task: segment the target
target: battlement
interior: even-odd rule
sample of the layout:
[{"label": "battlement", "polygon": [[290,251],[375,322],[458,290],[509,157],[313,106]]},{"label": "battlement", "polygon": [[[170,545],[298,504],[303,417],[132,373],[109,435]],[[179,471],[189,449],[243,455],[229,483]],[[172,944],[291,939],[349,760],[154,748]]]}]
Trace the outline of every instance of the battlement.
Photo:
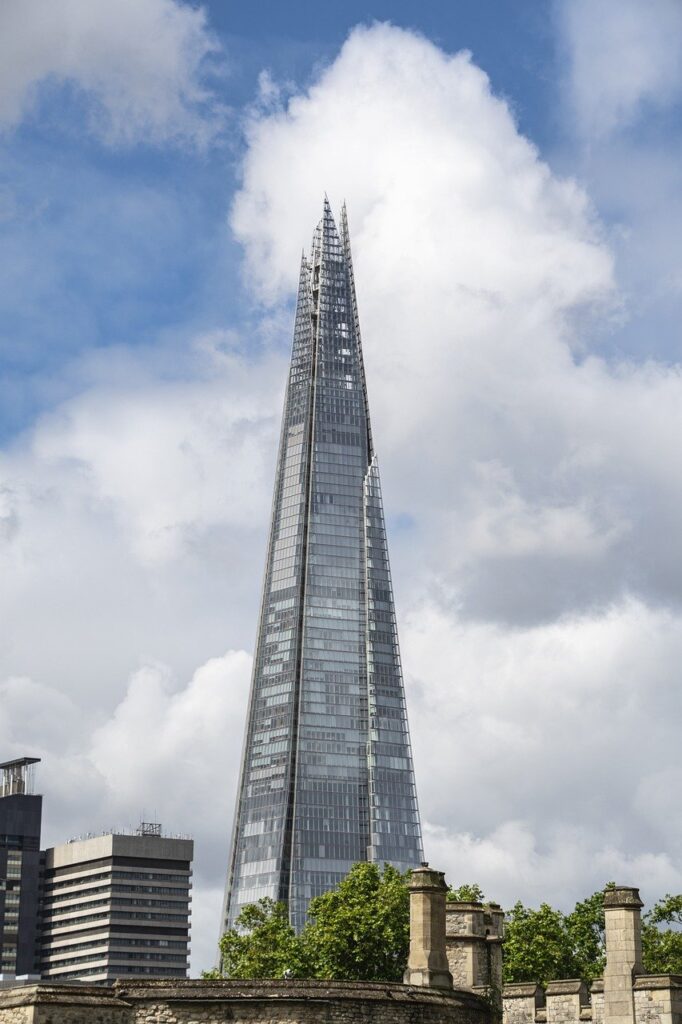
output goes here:
[{"label": "battlement", "polygon": [[[597,1024],[608,1024],[610,1018],[605,1015],[604,994],[604,981],[598,978],[589,989],[581,980],[565,980],[550,982],[545,990],[533,983],[508,985],[503,988],[503,1024],[577,1024],[582,1021]],[[632,1024],[682,1024],[682,975],[640,975],[634,977],[632,983]]]},{"label": "battlement", "polygon": [[456,987],[472,989],[485,996],[502,1014],[503,1024],[579,1024],[586,1021],[595,1024],[682,1024],[682,975],[644,975],[642,963],[641,918],[642,903],[637,888],[621,886],[604,890],[606,965],[603,979],[598,979],[589,987],[579,979],[563,979],[550,982],[545,989],[534,983],[502,985],[502,944],[504,940],[504,915],[499,905],[470,902],[448,902],[446,912],[445,945],[449,968]]}]

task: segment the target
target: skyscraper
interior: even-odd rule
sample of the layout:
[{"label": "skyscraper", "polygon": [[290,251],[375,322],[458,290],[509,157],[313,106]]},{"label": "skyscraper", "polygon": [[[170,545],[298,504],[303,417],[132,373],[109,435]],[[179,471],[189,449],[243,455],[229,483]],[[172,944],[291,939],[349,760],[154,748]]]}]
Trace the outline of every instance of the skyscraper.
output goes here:
[{"label": "skyscraper", "polygon": [[388,862],[404,870],[422,861],[422,844],[405,703],[378,469],[371,433],[347,220],[344,206],[339,232],[326,199],[322,218],[314,233],[310,256],[302,258],[292,354],[277,465],[271,525],[244,748],[227,882],[224,921],[229,928],[244,905],[265,896],[288,902],[291,922],[300,930],[310,898],[335,886],[356,861]]},{"label": "skyscraper", "polygon": [[36,973],[38,966],[38,931],[41,821],[42,813],[42,796],[32,793],[33,766],[39,762],[38,758],[24,757],[0,764],[0,975],[22,975]]}]

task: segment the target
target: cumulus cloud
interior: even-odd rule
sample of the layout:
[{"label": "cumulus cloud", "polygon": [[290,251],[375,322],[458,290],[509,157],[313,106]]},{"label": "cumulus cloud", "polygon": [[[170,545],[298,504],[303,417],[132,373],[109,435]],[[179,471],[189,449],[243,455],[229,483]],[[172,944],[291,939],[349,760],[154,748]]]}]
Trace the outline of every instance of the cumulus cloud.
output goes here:
[{"label": "cumulus cloud", "polygon": [[232,226],[245,245],[248,277],[266,303],[275,304],[294,287],[301,225],[315,223],[322,187],[337,201],[348,199],[375,436],[382,464],[386,506],[398,523],[392,546],[398,602],[407,612],[403,643],[417,768],[431,851],[456,878],[472,874],[502,898],[552,898],[568,902],[620,873],[647,872],[654,887],[679,885],[679,842],[668,828],[664,802],[646,798],[664,780],[675,778],[681,762],[671,723],[679,715],[676,676],[682,572],[677,524],[682,482],[676,448],[682,393],[679,366],[600,358],[597,354],[604,331],[617,329],[623,314],[608,241],[585,192],[572,180],[558,178],[518,130],[511,113],[467,54],[449,55],[411,33],[381,25],[353,31],[335,62],[285,105],[253,115],[242,187],[233,205]]},{"label": "cumulus cloud", "polygon": [[82,393],[55,409],[0,455],[0,568],[4,582],[0,598],[6,628],[0,651],[0,678],[25,675],[47,682],[89,706],[111,707],[141,656],[166,662],[182,675],[227,645],[250,645],[254,628],[286,362],[279,354],[263,355],[256,371],[229,339],[205,338],[186,356],[178,376],[167,378],[156,359],[141,349],[123,361],[114,353],[99,358]]},{"label": "cumulus cloud", "polygon": [[[294,290],[300,249],[320,213],[322,193],[348,199],[375,436],[381,459],[417,770],[430,855],[456,879],[476,878],[498,897],[572,901],[610,877],[673,889],[680,840],[669,830],[662,789],[680,776],[680,753],[670,723],[679,718],[682,476],[676,444],[682,408],[680,369],[666,364],[606,361],[592,347],[620,310],[611,252],[586,192],[545,164],[469,56],[447,54],[413,33],[380,26],[354,31],[335,61],[282,107],[275,85],[249,123],[242,186],[231,219],[245,250],[247,279],[268,308],[275,337]],[[141,798],[180,830],[192,827],[206,864],[198,874],[198,903],[217,912],[229,827],[228,811],[191,803],[197,786],[227,801],[241,744],[246,656],[221,651],[250,649],[255,625],[285,365],[269,347],[251,354],[210,344],[207,363],[198,358],[172,380],[133,359],[130,373],[102,374],[33,428],[3,456],[0,511],[7,642],[0,650],[0,677],[31,677],[23,699],[34,700],[37,685],[64,718],[75,705],[85,717],[79,751],[64,752],[46,725],[42,750],[58,750],[62,769],[48,787],[62,823],[73,820],[68,783],[80,771],[82,832],[100,811],[134,818]],[[0,736],[14,750],[32,735],[0,706]],[[144,743],[152,714],[156,743]]]},{"label": "cumulus cloud", "polygon": [[437,850],[450,875],[462,880],[478,869],[490,893],[506,901],[517,897],[538,900],[549,889],[565,900],[582,889],[606,881],[625,870],[630,879],[642,864],[653,864],[640,879],[654,897],[657,884],[680,885],[681,836],[669,819],[670,786],[681,770],[676,734],[682,707],[676,667],[682,654],[681,616],[653,610],[631,600],[598,615],[586,614],[511,632],[493,624],[463,622],[432,603],[412,610],[402,634],[405,663],[410,666],[411,714],[416,761],[420,771],[422,811],[430,824],[426,856]]},{"label": "cumulus cloud", "polygon": [[345,193],[350,211],[371,401],[390,510],[414,521],[421,563],[459,593],[465,613],[523,622],[621,598],[633,589],[661,600],[681,600],[679,565],[663,535],[676,518],[681,486],[674,440],[680,413],[679,371],[658,365],[610,364],[590,354],[590,344],[618,308],[610,251],[585,193],[571,180],[558,179],[518,131],[508,106],[491,94],[489,81],[466,54],[447,55],[422,38],[385,25],[353,32],[334,64],[284,108],[256,116],[250,128],[243,187],[233,206],[233,226],[244,243],[250,279],[270,303],[293,287],[302,225],[315,222],[322,183],[337,200]]},{"label": "cumulus cloud", "polygon": [[561,55],[563,104],[559,104],[564,139],[554,156],[566,166],[576,167],[607,223],[628,320],[614,341],[618,348],[641,360],[647,355],[666,361],[679,359],[679,328],[682,300],[676,254],[682,223],[678,170],[680,161],[678,132],[671,128],[682,97],[682,8],[673,0],[657,0],[645,5],[632,1],[561,2],[556,3],[558,51]]},{"label": "cumulus cloud", "polygon": [[682,9],[676,0],[651,0],[646,5],[634,0],[570,0],[559,5],[558,10],[568,62],[567,85],[568,98],[579,132],[589,137],[599,137],[632,123],[646,110],[664,107],[679,99],[682,88]]},{"label": "cumulus cloud", "polygon": [[565,910],[572,909],[572,905],[616,878],[622,884],[639,885],[644,902],[653,902],[666,892],[679,892],[682,887],[682,875],[677,862],[665,854],[629,855],[617,847],[597,840],[591,827],[571,827],[549,824],[543,828],[541,845],[536,834],[525,822],[506,821],[487,834],[475,836],[467,833],[450,834],[443,828],[426,827],[425,840],[433,863],[446,868],[448,882],[456,885],[466,881],[478,881],[488,899],[495,900],[509,909],[518,899],[533,907],[548,901],[547,894],[552,893],[551,901]]},{"label": "cumulus cloud", "polygon": [[38,103],[42,89],[54,84],[72,86],[83,94],[89,106],[92,131],[114,144],[141,141],[207,143],[219,127],[222,113],[205,84],[205,62],[218,48],[207,27],[204,11],[173,0],[119,0],[114,4],[96,0],[63,0],[58,5],[46,0],[7,0],[0,11],[0,126],[13,127]]},{"label": "cumulus cloud", "polygon": [[26,678],[12,678],[0,684],[0,743],[6,756],[30,754],[44,760],[38,771],[38,790],[46,792],[43,838],[46,844],[62,842],[73,836],[113,828],[130,828],[143,819],[160,821],[169,832],[188,833],[196,837],[193,953],[198,966],[210,966],[214,957],[222,898],[212,896],[225,870],[230,818],[233,807],[252,658],[243,651],[230,651],[198,667],[187,684],[179,683],[168,666],[158,663],[145,663],[131,675],[125,692],[108,717],[94,710],[89,713],[58,690]]}]

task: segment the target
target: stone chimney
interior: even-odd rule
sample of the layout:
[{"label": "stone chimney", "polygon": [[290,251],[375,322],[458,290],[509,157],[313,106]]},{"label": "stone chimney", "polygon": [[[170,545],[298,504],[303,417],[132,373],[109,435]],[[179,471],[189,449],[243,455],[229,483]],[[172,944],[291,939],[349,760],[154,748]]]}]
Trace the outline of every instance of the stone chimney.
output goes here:
[{"label": "stone chimney", "polygon": [[413,871],[409,883],[410,901],[410,945],[408,965],[404,975],[405,985],[451,990],[453,985],[452,976],[449,970],[445,941],[445,917],[447,888],[443,873],[432,869],[425,863]]},{"label": "stone chimney", "polygon": [[634,977],[642,972],[641,914],[642,902],[637,888],[619,886],[604,891],[606,964],[604,975],[604,1019],[610,1024],[635,1024],[633,988]]}]

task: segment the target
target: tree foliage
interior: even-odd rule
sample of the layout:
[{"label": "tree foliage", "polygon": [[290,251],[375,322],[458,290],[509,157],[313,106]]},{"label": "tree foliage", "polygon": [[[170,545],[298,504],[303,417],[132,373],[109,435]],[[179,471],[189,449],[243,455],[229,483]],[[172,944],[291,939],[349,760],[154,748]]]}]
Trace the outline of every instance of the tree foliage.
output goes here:
[{"label": "tree foliage", "polygon": [[[564,914],[544,904],[537,910],[530,910],[518,902],[507,917],[504,968],[504,981],[534,981],[543,984],[551,980],[573,977],[590,982],[603,974],[605,963],[604,931],[605,927],[603,891],[598,891],[578,904],[570,914]],[[650,974],[682,973],[682,895],[667,895],[642,917],[643,970]]]},{"label": "tree foliage", "polygon": [[406,965],[409,946],[409,895],[406,883],[407,877],[388,864],[382,871],[374,864],[358,863],[335,889],[313,899],[308,908],[308,923],[299,936],[289,924],[286,906],[266,898],[243,909],[236,923],[220,940],[222,976],[234,978],[263,978],[300,977],[343,980],[390,981],[400,980]]},{"label": "tree foliage", "polygon": [[400,981],[407,963],[409,947],[409,894],[406,883],[407,876],[389,865],[384,866],[383,873],[375,864],[357,863],[335,889],[311,900],[308,911],[309,923],[301,935],[315,977],[341,980]]},{"label": "tree foliage", "polygon": [[465,883],[456,888],[450,887],[447,894],[447,901],[468,902],[484,902],[485,897],[481,888],[477,883]]},{"label": "tree foliage", "polygon": [[536,982],[543,984],[554,978],[569,978],[573,976],[570,943],[567,933],[565,916],[545,902],[537,909],[527,908],[519,900],[506,915],[503,972],[504,982]]},{"label": "tree foliage", "polygon": [[[375,864],[357,863],[335,889],[310,901],[307,925],[299,936],[290,926],[285,905],[266,898],[243,909],[235,927],[221,938],[222,976],[237,978],[307,978],[378,981],[401,980],[409,951],[409,896],[407,877],[387,864],[381,871]],[[605,963],[603,890],[579,902],[566,914],[544,902],[537,910],[516,902],[505,918],[504,982],[540,982],[564,978],[581,978],[589,982],[602,975]],[[682,973],[682,895],[665,895],[643,918],[643,966],[648,974]],[[484,902],[484,895],[478,883],[468,883],[449,890],[448,900]]]},{"label": "tree foliage", "polygon": [[[644,915],[642,936],[643,948],[643,963],[645,972],[655,974],[682,974],[682,909],[682,894],[674,895],[669,894],[656,903],[652,909]],[[674,926],[671,928],[660,928],[665,924]]]},{"label": "tree foliage", "polygon": [[310,976],[302,942],[289,923],[286,904],[262,897],[257,903],[245,906],[239,916],[236,927],[227,931],[220,942],[222,976],[241,979],[280,978],[284,976],[301,977]]}]

